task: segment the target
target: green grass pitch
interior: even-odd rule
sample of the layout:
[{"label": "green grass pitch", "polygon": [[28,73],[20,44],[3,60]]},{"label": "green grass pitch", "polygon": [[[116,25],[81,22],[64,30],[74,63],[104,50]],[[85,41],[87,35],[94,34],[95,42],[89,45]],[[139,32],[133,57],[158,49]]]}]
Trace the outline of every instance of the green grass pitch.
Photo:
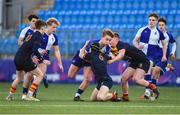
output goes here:
[{"label": "green grass pitch", "polygon": [[[10,84],[2,83],[0,83],[0,114],[56,114],[110,114],[126,114],[124,113],[133,114],[180,114],[180,88],[178,87],[160,87],[160,90],[161,94],[159,99],[152,102],[153,101],[145,100],[140,100],[138,97],[143,94],[143,87],[131,86],[130,87],[130,92],[129,90],[130,98],[131,102],[91,102],[89,99],[91,92],[95,86],[96,85],[90,85],[87,90],[86,90],[82,96],[82,98],[86,100],[83,102],[75,102],[72,100],[77,88],[78,88],[78,85],[70,84],[50,84],[50,87],[47,89],[45,89],[42,84],[39,89],[38,95],[37,97],[41,100],[40,102],[36,102],[22,101],[21,98],[21,89],[22,91],[21,84],[20,84],[17,91],[15,95],[15,100],[13,101],[6,101],[5,98],[7,96],[9,87]],[[120,91],[119,86],[115,85],[112,89],[118,91],[118,92],[120,96]]]}]

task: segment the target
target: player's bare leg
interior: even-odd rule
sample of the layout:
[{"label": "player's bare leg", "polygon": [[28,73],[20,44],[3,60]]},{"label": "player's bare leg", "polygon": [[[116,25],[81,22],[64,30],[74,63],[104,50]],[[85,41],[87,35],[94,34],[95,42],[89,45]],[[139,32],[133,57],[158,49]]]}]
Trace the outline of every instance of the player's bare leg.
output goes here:
[{"label": "player's bare leg", "polygon": [[9,101],[14,99],[13,94],[15,93],[17,86],[19,83],[20,82],[23,80],[25,72],[23,71],[17,71],[16,69],[16,77],[12,84],[11,85],[8,96],[7,95],[6,100],[8,100]]},{"label": "player's bare leg", "polygon": [[34,79],[32,84],[28,92],[27,97],[23,100],[34,101],[40,101],[40,100],[33,97],[33,94],[42,80],[43,79],[43,75],[44,75],[40,69],[39,68],[38,66],[35,70],[31,71],[32,74],[36,76]]},{"label": "player's bare leg", "polygon": [[[149,82],[152,82],[151,74],[152,74],[153,63],[150,59],[150,67],[147,73],[146,74],[144,79]],[[150,91],[151,90],[146,87],[143,95],[138,98],[145,100],[143,99],[148,99]]]},{"label": "player's bare leg", "polygon": [[114,93],[115,92],[111,93],[109,92],[109,88],[108,87],[103,85],[103,87],[102,85],[99,91],[98,90],[97,99],[99,101],[109,101],[110,100],[115,101],[117,98],[117,93],[116,92]]},{"label": "player's bare leg", "polygon": [[[23,84],[23,91],[22,100],[24,100],[25,99],[28,92],[29,86],[30,83],[33,78],[35,78],[32,73],[33,72],[27,72],[25,76],[25,78]],[[39,63],[41,64],[38,64],[39,69],[42,71],[43,75],[44,77],[47,70],[47,65],[43,63]],[[35,96],[33,97],[37,97],[34,95],[36,95],[36,91],[33,95]]]},{"label": "player's bare leg", "polygon": [[84,67],[84,78],[77,91],[74,98],[74,101],[83,101],[80,97],[80,95],[85,91],[83,90],[87,90],[86,89],[89,85],[90,81],[91,83],[93,73],[92,72],[91,67]]},{"label": "player's bare leg", "polygon": [[155,81],[151,83],[154,83],[156,86],[156,80],[159,79],[161,70],[161,68],[157,66],[153,68],[152,73],[152,81],[155,80]]},{"label": "player's bare leg", "polygon": [[43,77],[43,81],[45,88],[48,88],[48,82],[46,77],[48,76],[46,76],[47,66],[50,65],[50,62],[51,61],[47,60],[49,63],[48,65],[44,63],[41,63],[37,66],[40,68],[44,75]]},{"label": "player's bare leg", "polygon": [[135,74],[134,72],[133,78],[132,78],[134,82],[140,85],[147,87],[153,91],[155,94],[157,98],[159,95],[159,93],[156,86],[154,84],[147,82],[149,81],[144,80],[145,71],[141,69],[137,68]]},{"label": "player's bare leg", "polygon": [[80,68],[72,64],[71,64],[69,69],[68,72],[68,78],[73,79],[77,74],[80,69]]},{"label": "player's bare leg", "polygon": [[27,72],[24,77],[23,86],[23,90],[22,99],[23,101],[25,97],[26,98],[28,91],[28,87],[29,89],[30,82],[33,78],[33,74],[29,72]]},{"label": "player's bare leg", "polygon": [[123,101],[129,101],[128,92],[128,81],[133,75],[135,71],[136,70],[130,67],[128,67],[123,73],[122,75],[121,84],[123,96],[122,97]]},{"label": "player's bare leg", "polygon": [[93,101],[97,101],[98,89],[96,88],[95,87],[91,95],[90,100]]}]

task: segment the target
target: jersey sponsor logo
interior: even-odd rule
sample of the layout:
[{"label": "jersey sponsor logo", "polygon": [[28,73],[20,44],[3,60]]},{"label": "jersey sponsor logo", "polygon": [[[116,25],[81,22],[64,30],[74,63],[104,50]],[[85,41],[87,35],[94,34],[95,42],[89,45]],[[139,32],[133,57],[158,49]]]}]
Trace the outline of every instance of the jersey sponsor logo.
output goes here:
[{"label": "jersey sponsor logo", "polygon": [[153,33],[156,35],[157,35],[157,32]]},{"label": "jersey sponsor logo", "polygon": [[29,35],[32,33],[30,32],[26,33]]},{"label": "jersey sponsor logo", "polygon": [[101,86],[104,85],[104,82],[101,82]]},{"label": "jersey sponsor logo", "polygon": [[142,68],[142,65],[144,64],[140,63],[139,66],[139,68]]},{"label": "jersey sponsor logo", "polygon": [[72,59],[72,63],[75,63],[77,61],[73,60]]}]

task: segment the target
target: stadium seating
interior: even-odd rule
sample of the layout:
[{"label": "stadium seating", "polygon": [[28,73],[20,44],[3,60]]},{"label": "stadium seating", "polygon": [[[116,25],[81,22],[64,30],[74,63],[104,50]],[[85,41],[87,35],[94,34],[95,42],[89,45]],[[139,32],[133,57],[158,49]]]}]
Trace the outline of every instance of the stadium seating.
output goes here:
[{"label": "stadium seating", "polygon": [[[149,12],[157,12],[161,16],[166,17],[168,24],[168,29],[172,30],[173,29],[180,29],[180,0],[142,0],[103,0],[55,0],[53,9],[46,10],[41,10],[37,13],[41,18],[45,20],[49,17],[56,17],[61,23],[61,27],[58,28],[59,32],[57,34],[60,39],[59,42],[60,47],[62,47],[62,54],[68,53],[72,54],[80,48],[77,44],[81,46],[86,39],[98,39],[100,36],[101,29],[106,28],[110,28],[120,33],[122,39],[125,39],[125,41],[131,43],[134,36],[138,28],[146,25],[148,20],[147,21]],[[21,24],[23,25],[19,25],[17,34],[19,34],[20,30],[26,26],[26,24]],[[9,47],[14,47],[17,42],[13,42],[13,45],[11,46],[6,45]],[[8,53],[15,53],[13,49]],[[132,31],[133,34],[129,34],[129,31]],[[175,33],[176,37],[179,35]],[[4,40],[2,44],[6,43]],[[65,43],[66,39],[69,39]],[[64,49],[65,46],[68,49]],[[74,49],[70,48],[74,46]]]}]

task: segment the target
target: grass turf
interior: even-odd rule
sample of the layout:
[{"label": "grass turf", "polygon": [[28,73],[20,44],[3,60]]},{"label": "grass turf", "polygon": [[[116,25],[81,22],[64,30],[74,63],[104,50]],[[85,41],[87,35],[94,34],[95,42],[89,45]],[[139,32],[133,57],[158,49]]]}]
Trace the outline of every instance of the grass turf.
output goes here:
[{"label": "grass turf", "polygon": [[[83,97],[81,98],[86,100],[83,102],[75,102],[73,101],[73,97],[78,87],[78,85],[68,84],[50,84],[50,87],[47,89],[45,89],[42,84],[39,89],[38,95],[37,97],[41,100],[40,102],[36,102],[22,101],[21,98],[21,85],[19,86],[17,91],[15,95],[15,100],[13,101],[6,101],[5,98],[7,96],[9,87],[10,84],[4,83],[0,83],[0,114],[53,114],[57,114],[61,113],[66,114],[121,114],[119,113],[126,114],[124,113],[133,114],[180,114],[180,88],[178,87],[160,87],[160,90],[161,94],[159,99],[154,101],[145,100],[141,100],[140,101],[139,96],[143,94],[143,87],[131,86],[130,87],[130,92],[129,90],[130,98],[131,102],[91,102],[89,99],[91,92],[95,86],[94,85],[90,85],[87,90],[86,90],[82,96]],[[116,84],[115,86],[113,86],[112,90],[116,90],[120,95],[120,91],[119,88]]]}]

